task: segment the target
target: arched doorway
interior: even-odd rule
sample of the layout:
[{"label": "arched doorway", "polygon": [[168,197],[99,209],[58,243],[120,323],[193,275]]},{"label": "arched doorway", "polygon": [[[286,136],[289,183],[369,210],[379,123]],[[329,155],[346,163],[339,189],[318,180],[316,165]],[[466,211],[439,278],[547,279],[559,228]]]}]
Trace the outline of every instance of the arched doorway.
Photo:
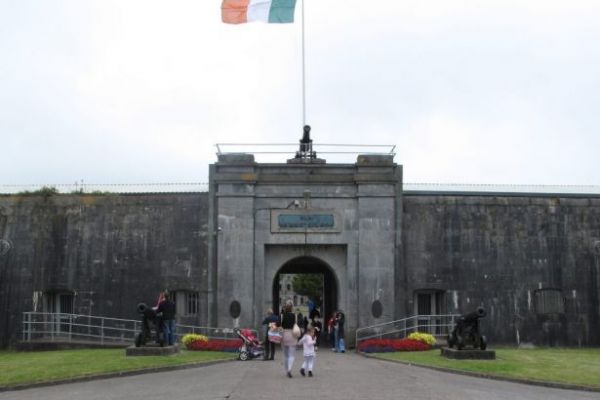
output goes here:
[{"label": "arched doorway", "polygon": [[317,258],[308,256],[302,256],[293,259],[287,262],[278,270],[273,279],[272,292],[272,299],[273,309],[279,312],[282,305],[280,302],[280,282],[282,274],[313,274],[322,275],[323,279],[323,284],[321,299],[314,299],[319,303],[321,316],[322,316],[324,325],[331,314],[338,309],[338,283],[335,275],[331,267],[321,260]]}]

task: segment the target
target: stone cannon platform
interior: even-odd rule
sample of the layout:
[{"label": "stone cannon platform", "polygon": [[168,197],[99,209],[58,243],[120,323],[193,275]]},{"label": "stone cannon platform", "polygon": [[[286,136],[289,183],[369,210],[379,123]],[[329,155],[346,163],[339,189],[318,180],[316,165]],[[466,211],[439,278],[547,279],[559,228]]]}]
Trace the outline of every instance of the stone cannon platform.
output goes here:
[{"label": "stone cannon platform", "polygon": [[467,349],[459,350],[451,348],[445,347],[441,347],[441,355],[445,357],[450,359],[467,360],[493,360],[496,358],[495,351],[491,350]]}]

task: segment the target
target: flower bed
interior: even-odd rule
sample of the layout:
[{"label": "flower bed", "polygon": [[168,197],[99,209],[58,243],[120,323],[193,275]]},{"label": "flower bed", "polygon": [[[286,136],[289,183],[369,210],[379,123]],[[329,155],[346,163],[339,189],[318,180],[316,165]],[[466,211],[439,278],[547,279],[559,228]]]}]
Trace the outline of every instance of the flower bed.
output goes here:
[{"label": "flower bed", "polygon": [[208,337],[204,335],[194,334],[185,334],[181,340],[181,341],[187,349],[188,348],[195,342],[206,342],[208,341]]},{"label": "flower bed", "polygon": [[188,350],[210,351],[233,352],[237,352],[242,343],[242,339],[210,339],[203,335],[188,334],[182,338],[182,342]]},{"label": "flower bed", "polygon": [[359,343],[358,348],[359,352],[370,353],[388,352],[407,351],[425,351],[431,349],[431,345],[418,340],[404,338],[406,339],[369,339]]}]

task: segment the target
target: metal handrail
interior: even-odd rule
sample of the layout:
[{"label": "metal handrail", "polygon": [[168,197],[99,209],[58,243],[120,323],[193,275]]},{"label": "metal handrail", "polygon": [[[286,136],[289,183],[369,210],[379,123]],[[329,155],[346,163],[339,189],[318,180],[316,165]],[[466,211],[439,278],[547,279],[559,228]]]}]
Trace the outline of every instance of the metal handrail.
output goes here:
[{"label": "metal handrail", "polygon": [[[88,315],[59,313],[37,312],[24,312],[22,324],[22,340],[27,343],[35,339],[48,340],[66,340],[70,342],[83,339],[94,339],[104,343],[104,341],[130,343],[134,342],[136,335],[140,332],[142,321],[136,320]],[[176,324],[176,339],[188,333],[197,333],[205,335],[210,339],[238,339],[233,328],[219,328]],[[257,335],[257,330],[251,331]]]},{"label": "metal handrail", "polygon": [[[600,185],[565,185],[509,184],[461,183],[409,182],[403,182],[403,190],[406,195],[427,193],[440,194],[452,193],[461,194],[470,194],[527,195],[579,196],[590,196],[595,197],[600,195]],[[0,194],[10,195],[35,191],[45,188],[51,188],[62,194],[94,194],[94,192],[120,194],[167,193],[199,193],[208,192],[208,182],[189,182],[137,183],[125,184],[121,183],[107,184],[83,183],[65,184],[0,184]],[[334,152],[326,151],[318,154],[353,154],[357,152]],[[262,154],[271,152],[252,152],[252,154]],[[361,154],[383,154],[377,153],[361,152]],[[272,152],[279,154],[283,152]]]},{"label": "metal handrail", "polygon": [[45,188],[50,189],[54,189],[58,193],[63,194],[84,195],[89,194],[94,195],[110,193],[115,194],[170,193],[199,193],[208,192],[208,188],[209,184],[205,182],[167,182],[145,183],[114,183],[110,184],[102,183],[82,183],[65,184],[61,183],[33,184],[0,184],[0,194],[25,194],[41,190]]},{"label": "metal handrail", "polygon": [[[298,143],[217,143],[215,146],[217,150],[217,155],[228,154],[236,154],[240,152],[236,151],[223,151],[222,147],[232,147],[246,149],[243,153],[254,154],[293,154],[298,147]],[[366,152],[360,149],[382,149],[377,152],[369,151],[368,154],[389,155],[394,156],[396,145],[390,144],[346,144],[324,143],[314,143],[313,148],[317,150],[319,154],[363,154]],[[252,148],[271,147],[279,147],[290,148],[287,151],[283,149],[278,151],[255,151],[248,148]],[[343,151],[319,150],[322,148],[331,148],[357,148],[357,151]]]},{"label": "metal handrail", "polygon": [[454,325],[456,320],[461,315],[457,314],[442,314],[438,315],[414,315],[403,319],[382,323],[360,328],[355,331],[355,344],[358,352],[359,342],[369,339],[388,337],[406,337],[409,332],[425,331],[439,337],[445,337]]}]

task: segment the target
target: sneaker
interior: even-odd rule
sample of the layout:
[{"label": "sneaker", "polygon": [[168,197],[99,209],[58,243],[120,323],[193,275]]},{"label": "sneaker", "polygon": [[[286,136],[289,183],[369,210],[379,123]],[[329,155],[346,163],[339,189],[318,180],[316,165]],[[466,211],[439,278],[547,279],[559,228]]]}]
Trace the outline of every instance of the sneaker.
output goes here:
[{"label": "sneaker", "polygon": [[[304,368],[301,368],[300,370],[300,374],[303,376],[305,376],[305,372]],[[309,373],[310,375],[310,372]]]},{"label": "sneaker", "polygon": [[309,377],[313,377],[313,375],[312,371],[309,371],[308,374]]},{"label": "sneaker", "polygon": [[287,372],[287,376],[288,378],[292,378],[292,376],[291,372]]}]

